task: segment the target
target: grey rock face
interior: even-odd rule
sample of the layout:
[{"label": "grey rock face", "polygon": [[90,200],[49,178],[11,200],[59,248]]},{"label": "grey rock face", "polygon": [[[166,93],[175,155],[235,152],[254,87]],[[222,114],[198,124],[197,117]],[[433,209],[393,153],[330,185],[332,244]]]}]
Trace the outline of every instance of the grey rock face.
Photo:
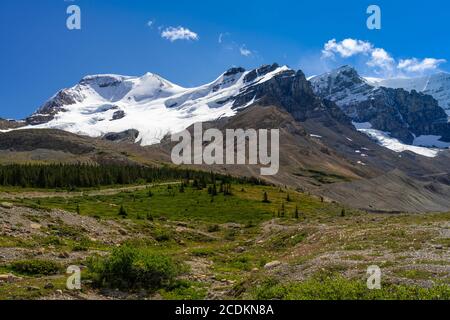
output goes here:
[{"label": "grey rock face", "polygon": [[372,85],[377,86],[391,88],[401,88],[410,91],[416,91],[433,96],[438,102],[439,104],[447,113],[450,117],[450,73],[440,72],[435,74],[413,78],[403,78],[381,79],[367,79]]},{"label": "grey rock face", "polygon": [[27,124],[32,125],[37,125],[51,121],[58,112],[62,112],[66,111],[63,106],[65,106],[77,103],[77,95],[69,90],[60,90],[56,95],[40,108],[32,115],[26,119]]},{"label": "grey rock face", "polygon": [[122,132],[116,133],[108,133],[103,136],[103,139],[110,141],[119,142],[127,142],[134,143],[137,138],[139,135],[139,131],[138,131],[134,129],[130,129]]},{"label": "grey rock face", "polygon": [[262,66],[259,68],[255,69],[248,73],[244,79],[244,82],[247,83],[255,80],[257,77],[265,75],[279,68],[279,65],[275,63],[271,65],[266,65]]},{"label": "grey rock face", "polygon": [[[287,70],[278,74],[269,80],[262,83],[257,83],[244,89],[235,99],[233,107],[238,109],[254,100],[259,100],[259,104],[268,105],[272,104],[281,107],[293,115],[296,120],[301,121],[313,118],[328,122],[330,126],[336,121],[349,124],[350,120],[345,115],[332,101],[324,101],[314,93],[310,83],[306,79],[302,71]],[[264,70],[271,70],[273,66]]]},{"label": "grey rock face", "polygon": [[245,72],[245,69],[241,67],[234,67],[236,68],[232,68],[228,70],[224,73],[224,76],[231,76],[236,74]]},{"label": "grey rock face", "polygon": [[125,117],[125,112],[122,110],[121,110],[114,112],[114,113],[111,120],[112,121],[121,119]]},{"label": "grey rock face", "polygon": [[435,135],[442,136],[442,140],[448,140],[450,136],[450,127],[447,122],[447,116],[445,112],[433,97],[414,91],[409,92],[402,89],[396,89],[372,86],[352,68],[347,65],[336,70],[311,79],[313,90],[320,97],[333,101],[355,122],[370,122],[373,128],[390,133],[394,137],[405,143],[412,144],[414,136],[427,135]]},{"label": "grey rock face", "polygon": [[0,118],[0,130],[5,130],[19,128],[24,126],[27,124],[23,121],[21,121],[9,120]]}]

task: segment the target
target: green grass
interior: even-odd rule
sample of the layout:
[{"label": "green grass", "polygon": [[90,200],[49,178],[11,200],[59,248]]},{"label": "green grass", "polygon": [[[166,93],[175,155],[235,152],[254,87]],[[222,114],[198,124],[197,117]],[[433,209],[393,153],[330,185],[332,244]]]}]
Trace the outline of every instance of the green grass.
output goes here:
[{"label": "green grass", "polygon": [[295,246],[303,241],[307,237],[307,233],[305,231],[291,230],[293,231],[283,232],[277,234],[271,238],[269,240],[265,245],[266,248],[270,250],[281,250],[289,248]]},{"label": "green grass", "polygon": [[201,247],[199,248],[194,248],[190,250],[191,255],[195,257],[211,257],[217,254],[216,248],[212,247]]},{"label": "green grass", "polygon": [[[276,188],[245,185],[236,185],[232,187],[233,196],[225,196],[221,194],[212,198],[206,190],[197,190],[189,187],[181,194],[176,187],[169,189],[165,185],[151,188],[153,196],[149,197],[148,190],[143,190],[131,192],[123,192],[113,195],[76,197],[72,198],[56,197],[49,198],[16,200],[16,204],[26,206],[50,209],[61,209],[76,212],[78,206],[80,214],[108,218],[119,218],[119,210],[122,205],[127,210],[127,219],[143,219],[150,215],[155,219],[162,217],[172,220],[193,221],[199,221],[220,224],[230,222],[246,224],[251,223],[255,224],[271,219],[285,201],[287,195]],[[296,206],[306,214],[313,214],[317,217],[322,213],[326,215],[337,215],[340,209],[328,204],[324,204],[314,198],[292,193],[290,194],[291,202],[285,202],[286,217],[292,217]],[[271,203],[262,203],[264,191],[268,192]]]},{"label": "green grass", "polygon": [[32,259],[28,260],[23,260],[15,261],[10,265],[11,270],[17,273],[17,274],[35,276],[42,276],[55,275],[61,273],[63,269],[62,265],[54,261],[48,260],[43,260]]},{"label": "green grass", "polygon": [[[229,298],[301,299],[436,299],[448,296],[448,289],[441,285],[428,289],[407,285],[385,285],[381,291],[368,291],[363,280],[330,276],[330,272],[344,274],[350,268],[363,272],[372,259],[402,283],[419,283],[433,278],[417,264],[418,272],[404,272],[406,261],[400,261],[399,254],[409,258],[411,251],[433,244],[448,245],[445,239],[439,238],[433,228],[424,228],[448,221],[450,214],[406,215],[369,214],[347,208],[345,217],[340,216],[343,206],[333,203],[325,203],[316,197],[277,187],[233,184],[231,196],[218,195],[212,199],[206,189],[198,190],[189,186],[182,193],[177,186],[156,186],[145,189],[101,196],[55,197],[36,199],[10,200],[16,205],[48,210],[61,209],[76,213],[78,206],[81,215],[94,217],[100,220],[113,220],[129,239],[122,241],[122,248],[131,248],[132,252],[121,255],[113,242],[91,241],[82,227],[65,225],[62,221],[51,221],[51,227],[41,227],[42,234],[23,238],[0,235],[0,247],[43,248],[46,253],[76,252],[84,256],[93,256],[92,250],[103,250],[106,257],[93,259],[86,274],[94,280],[96,290],[100,287],[117,287],[128,290],[140,290],[143,283],[149,294],[157,294],[165,299],[206,299],[214,281],[229,280],[220,282],[226,289],[219,289]],[[292,282],[289,273],[299,269],[284,269],[277,279],[264,280],[268,275],[264,265],[273,260],[282,261],[286,268],[313,268],[305,271],[308,276],[321,269],[326,275],[312,277],[303,282]],[[308,263],[324,254],[343,252],[341,260],[328,261],[317,267]],[[19,292],[20,288],[11,287],[11,296],[25,297],[47,293]],[[26,219],[38,222],[49,216],[44,210]],[[190,272],[178,269],[181,260],[193,265]],[[283,203],[285,208],[285,217],[276,217]],[[396,255],[395,261],[384,261],[386,254]],[[118,213],[122,205],[128,216],[120,217]],[[238,283],[234,291],[241,293],[235,296],[230,293],[234,283]],[[293,218],[296,205],[300,213],[300,219]],[[263,192],[267,193],[269,203],[263,203]],[[28,282],[39,278],[32,276]],[[291,201],[286,201],[288,193]]]},{"label": "green grass", "polygon": [[195,282],[183,281],[179,281],[174,287],[167,289],[161,289],[159,292],[162,297],[167,300],[205,300],[207,293],[207,289],[205,285],[200,283]]},{"label": "green grass", "polygon": [[[16,283],[6,283],[0,286],[0,300],[27,300],[38,299],[49,295],[55,293],[56,290],[64,290],[66,283],[66,279],[65,275],[60,277],[46,278],[25,278],[21,281]],[[46,289],[45,285],[51,283],[54,287]]]},{"label": "green grass", "polygon": [[418,270],[412,269],[414,270],[399,270],[395,271],[395,274],[401,277],[416,280],[425,280],[432,279],[434,275],[430,272],[422,270]]},{"label": "green grass", "polygon": [[107,185],[95,187],[87,187],[65,188],[36,188],[30,187],[8,186],[4,186],[0,185],[0,193],[22,193],[35,192],[48,193],[50,192],[55,193],[78,192],[92,191],[109,189],[124,188],[129,188],[141,186],[148,183],[135,183],[137,184],[119,185]]},{"label": "green grass", "polygon": [[431,288],[424,288],[416,286],[398,285],[383,285],[381,290],[369,290],[364,281],[346,279],[340,276],[317,276],[302,282],[279,283],[273,279],[267,279],[254,289],[253,294],[254,299],[270,300],[274,299],[291,300],[446,300],[450,299],[450,287],[444,284],[436,285]]}]

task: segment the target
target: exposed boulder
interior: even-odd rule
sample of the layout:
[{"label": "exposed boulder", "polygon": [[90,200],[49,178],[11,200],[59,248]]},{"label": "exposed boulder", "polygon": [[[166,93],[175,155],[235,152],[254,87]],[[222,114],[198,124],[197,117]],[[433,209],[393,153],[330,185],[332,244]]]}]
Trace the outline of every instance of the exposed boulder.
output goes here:
[{"label": "exposed boulder", "polygon": [[114,113],[112,117],[111,121],[118,120],[124,118],[126,114],[125,113],[123,110],[119,110],[115,112]]},{"label": "exposed boulder", "polygon": [[264,265],[264,268],[267,269],[273,269],[281,265],[282,263],[279,261],[273,261],[271,262],[270,262]]},{"label": "exposed boulder", "polygon": [[135,143],[135,142],[139,135],[139,131],[138,131],[134,129],[130,129],[122,132],[114,133],[108,133],[103,136],[103,139],[110,141],[119,142],[124,142]]}]

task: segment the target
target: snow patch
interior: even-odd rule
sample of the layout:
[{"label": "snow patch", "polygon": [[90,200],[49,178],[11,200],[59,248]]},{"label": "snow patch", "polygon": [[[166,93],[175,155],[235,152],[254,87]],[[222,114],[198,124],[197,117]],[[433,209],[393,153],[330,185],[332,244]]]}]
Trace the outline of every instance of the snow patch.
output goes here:
[{"label": "snow patch", "polygon": [[395,152],[402,153],[400,152],[408,151],[427,157],[436,157],[441,150],[434,148],[430,148],[411,145],[404,144],[397,139],[391,137],[388,133],[375,129],[371,129],[370,123],[353,123],[356,128],[370,137],[382,146],[387,148]]}]

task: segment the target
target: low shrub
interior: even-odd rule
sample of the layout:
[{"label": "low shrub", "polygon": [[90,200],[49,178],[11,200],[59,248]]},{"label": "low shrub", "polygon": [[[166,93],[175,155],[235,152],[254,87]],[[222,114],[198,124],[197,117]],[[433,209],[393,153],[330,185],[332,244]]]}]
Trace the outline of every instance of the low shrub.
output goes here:
[{"label": "low shrub", "polygon": [[220,231],[220,226],[216,224],[208,226],[207,231],[211,233],[217,232]]},{"label": "low shrub", "polygon": [[16,261],[11,264],[11,269],[16,272],[21,274],[32,275],[54,275],[60,273],[62,270],[62,266],[58,263],[54,261],[46,260],[40,260],[34,259],[36,260],[24,260]]},{"label": "low shrub", "polygon": [[175,281],[177,276],[185,270],[184,265],[175,262],[168,256],[153,252],[147,248],[134,248],[126,245],[115,249],[109,257],[100,258],[98,257],[90,259],[88,263],[92,278],[97,285],[104,287],[109,287],[127,290],[138,289],[146,289],[155,290],[171,286]]},{"label": "low shrub", "polygon": [[450,299],[450,287],[445,284],[438,284],[430,288],[426,288],[410,285],[402,285],[386,284],[379,290],[369,290],[365,282],[360,280],[352,280],[346,279],[341,276],[329,276],[325,277],[314,277],[303,282],[298,282],[280,283],[276,280],[272,279],[267,279],[259,286],[254,291],[254,298],[260,300],[442,300],[446,300]]}]

